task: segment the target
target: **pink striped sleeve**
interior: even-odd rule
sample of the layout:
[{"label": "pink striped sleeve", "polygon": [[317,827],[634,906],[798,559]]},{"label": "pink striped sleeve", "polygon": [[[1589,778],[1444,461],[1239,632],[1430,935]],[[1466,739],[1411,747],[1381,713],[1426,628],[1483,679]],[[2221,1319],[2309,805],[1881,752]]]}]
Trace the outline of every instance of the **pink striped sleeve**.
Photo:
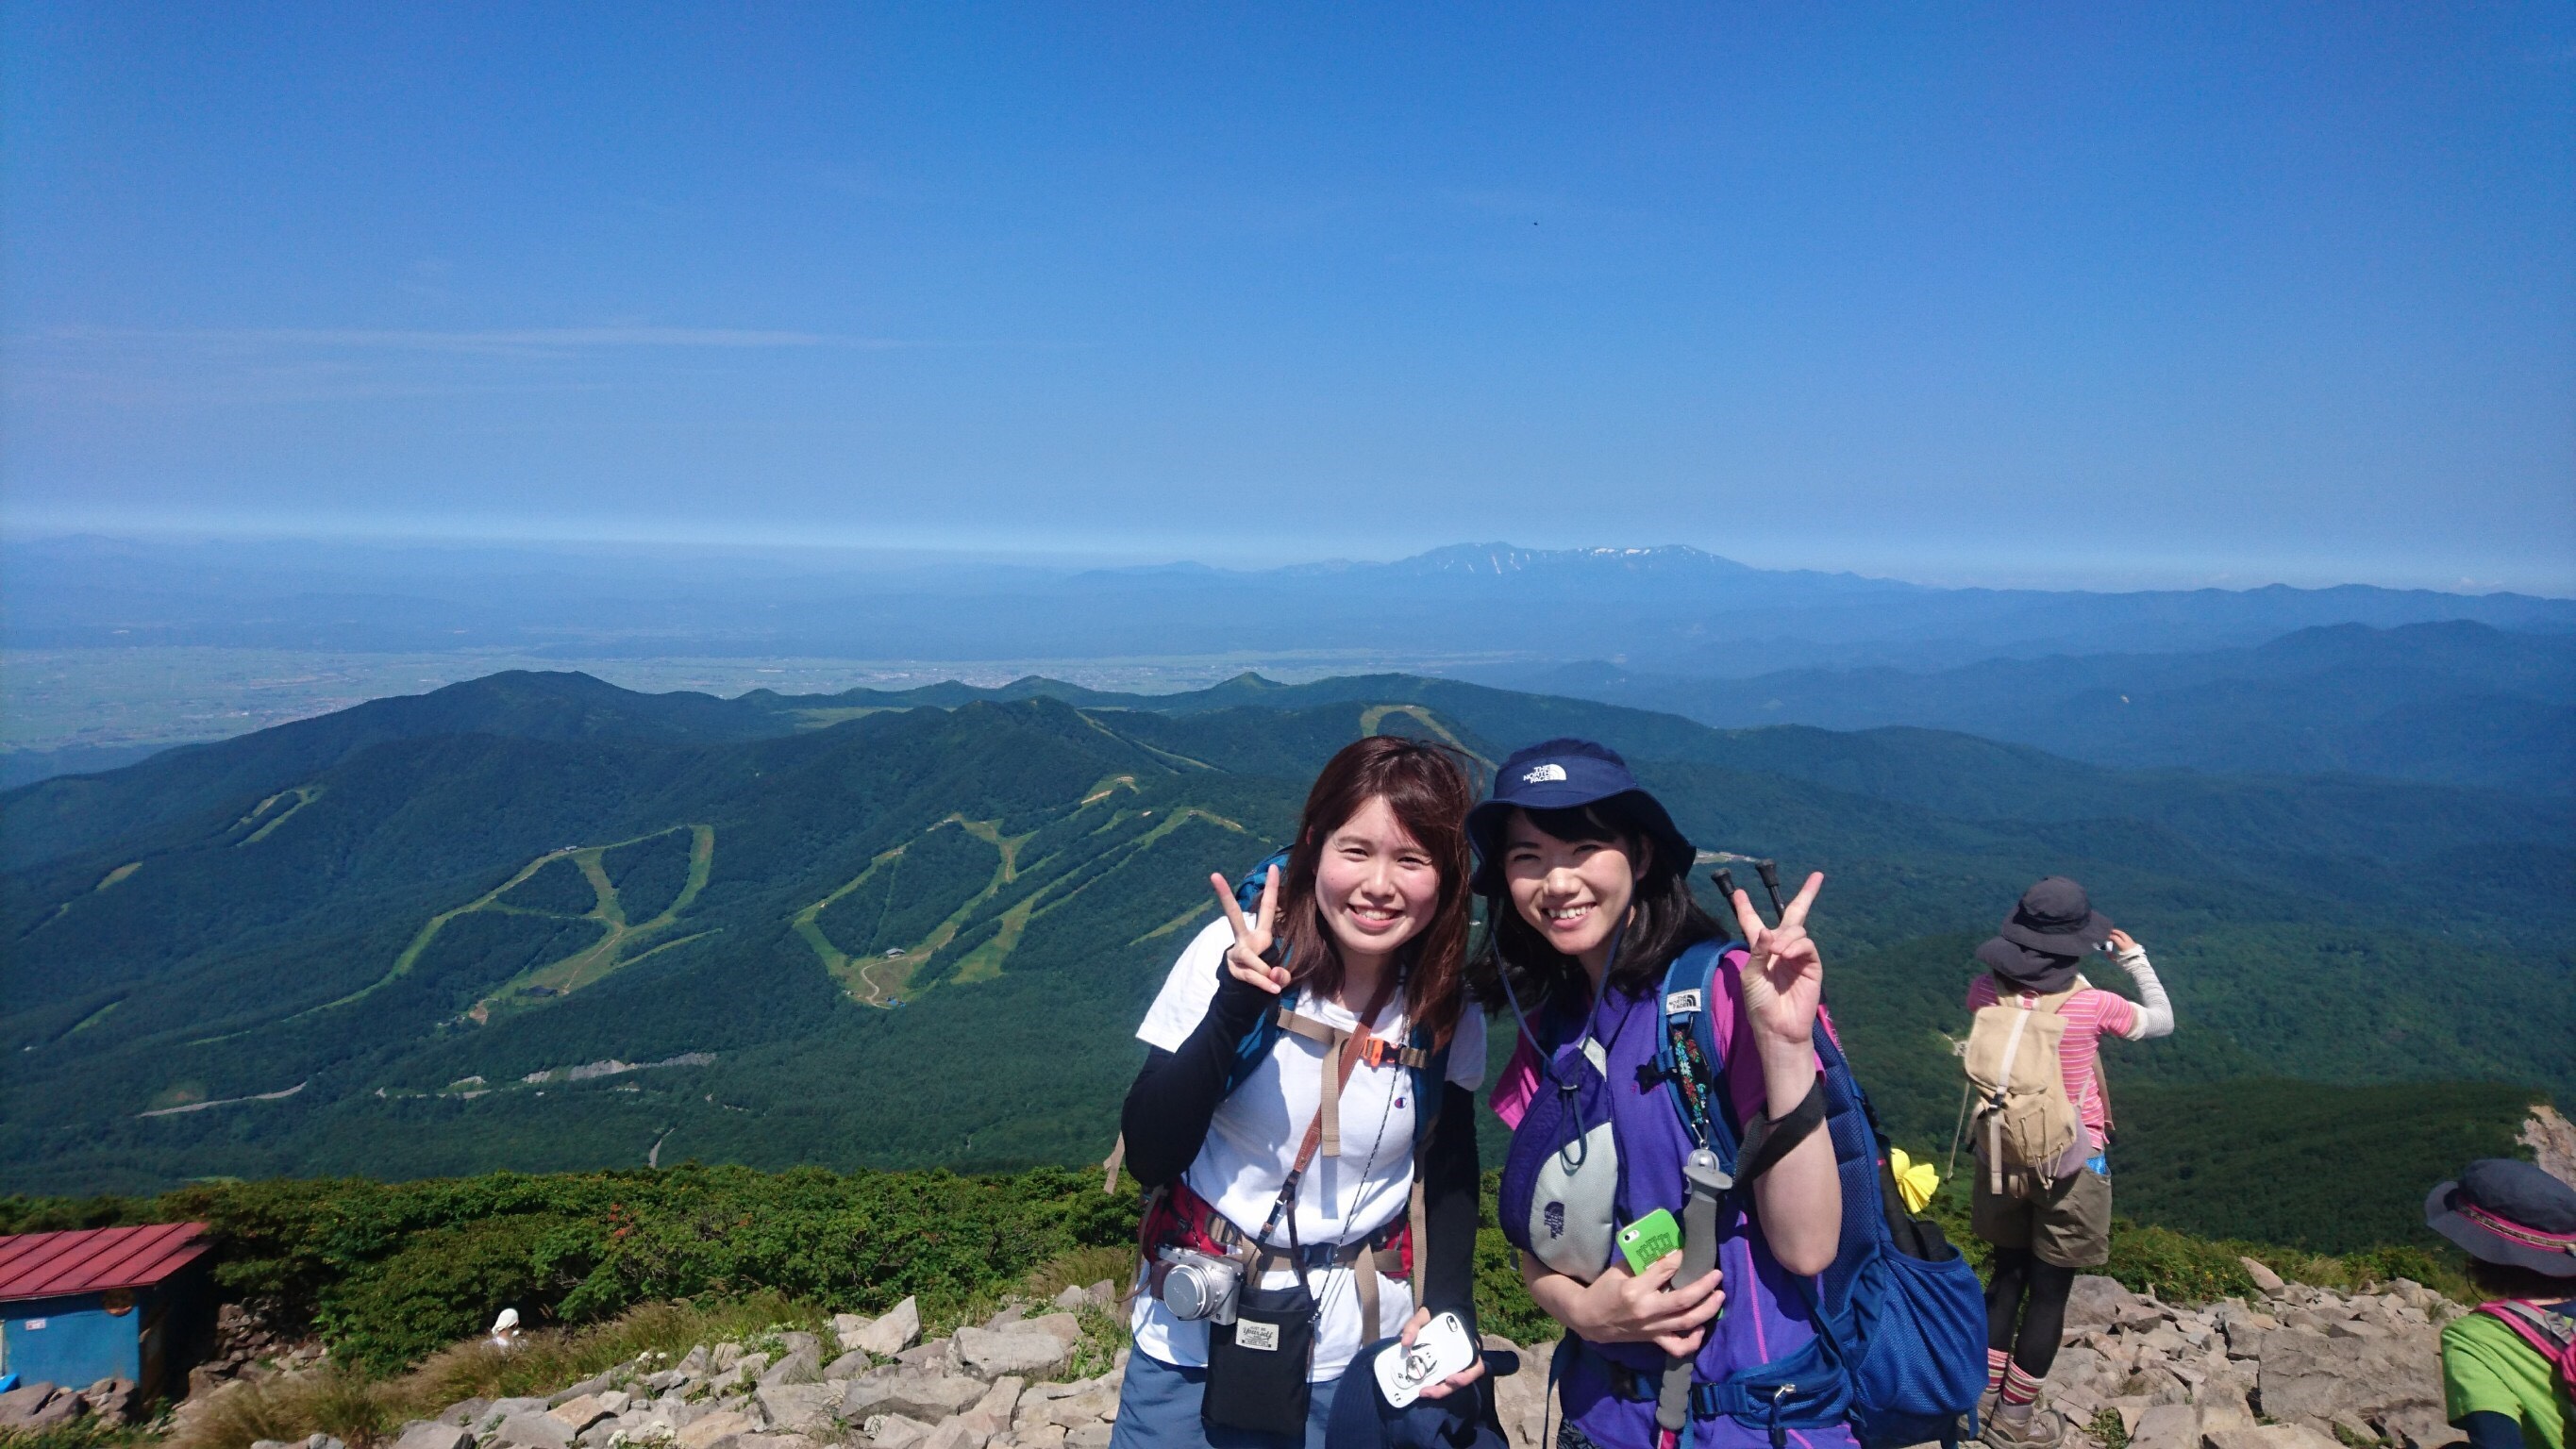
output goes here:
[{"label": "pink striped sleeve", "polygon": [[1516,1034],[1515,1052],[1498,1078],[1489,1097],[1489,1103],[1495,1113],[1508,1127],[1517,1128],[1538,1088],[1538,1056],[1528,1036]]}]

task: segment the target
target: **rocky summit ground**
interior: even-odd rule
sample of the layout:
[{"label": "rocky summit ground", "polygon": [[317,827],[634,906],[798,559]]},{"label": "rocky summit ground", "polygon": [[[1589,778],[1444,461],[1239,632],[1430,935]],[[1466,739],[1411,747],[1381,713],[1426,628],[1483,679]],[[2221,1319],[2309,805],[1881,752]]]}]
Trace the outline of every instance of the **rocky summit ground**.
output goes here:
[{"label": "rocky summit ground", "polygon": [[[788,1330],[640,1358],[543,1396],[457,1402],[435,1417],[404,1423],[389,1441],[395,1449],[1106,1449],[1128,1350],[1105,1354],[1082,1330],[1081,1317],[1115,1309],[1111,1284],[1068,1289],[1050,1304],[1009,1306],[988,1321],[927,1342],[912,1299],[879,1318],[836,1317],[831,1336]],[[2099,1276],[2078,1277],[2061,1349],[2041,1400],[2081,1449],[2436,1449],[2464,1438],[2444,1422],[2439,1365],[2439,1327],[2463,1308],[2409,1279],[2349,1294],[2283,1281],[2248,1261],[2262,1296],[2199,1306],[2170,1305]],[[1524,1351],[1491,1336],[1487,1348],[1520,1352],[1521,1371],[1496,1381],[1497,1412],[1514,1449],[1545,1449],[1547,1344]],[[37,1384],[4,1396],[16,1428],[55,1423],[87,1408],[82,1395]],[[250,1449],[347,1449],[318,1433],[305,1441],[258,1440]],[[198,1397],[170,1426],[185,1441]]]}]

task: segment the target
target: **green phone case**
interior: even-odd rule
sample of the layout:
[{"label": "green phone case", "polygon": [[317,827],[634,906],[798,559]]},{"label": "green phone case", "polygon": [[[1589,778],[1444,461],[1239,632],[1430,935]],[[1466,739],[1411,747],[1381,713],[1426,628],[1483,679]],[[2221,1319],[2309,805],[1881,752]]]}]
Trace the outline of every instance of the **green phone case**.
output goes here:
[{"label": "green phone case", "polygon": [[1648,1266],[1682,1246],[1681,1230],[1669,1210],[1659,1208],[1617,1232],[1616,1241],[1632,1272],[1642,1273]]}]

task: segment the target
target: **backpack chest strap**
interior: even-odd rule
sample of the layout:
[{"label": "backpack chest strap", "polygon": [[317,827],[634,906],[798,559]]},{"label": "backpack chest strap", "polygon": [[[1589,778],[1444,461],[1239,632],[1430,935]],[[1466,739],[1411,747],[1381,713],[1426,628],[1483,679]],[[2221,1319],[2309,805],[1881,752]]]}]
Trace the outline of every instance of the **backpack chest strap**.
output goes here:
[{"label": "backpack chest strap", "polygon": [[[1419,1070],[1430,1062],[1430,1052],[1380,1038],[1365,1029],[1345,1032],[1319,1019],[1298,1013],[1284,1002],[1276,1008],[1276,1022],[1282,1032],[1321,1044],[1324,1049],[1321,1102],[1322,1155],[1340,1158],[1340,1092],[1351,1065],[1398,1066]],[[1352,1060],[1344,1063],[1346,1049]]]}]

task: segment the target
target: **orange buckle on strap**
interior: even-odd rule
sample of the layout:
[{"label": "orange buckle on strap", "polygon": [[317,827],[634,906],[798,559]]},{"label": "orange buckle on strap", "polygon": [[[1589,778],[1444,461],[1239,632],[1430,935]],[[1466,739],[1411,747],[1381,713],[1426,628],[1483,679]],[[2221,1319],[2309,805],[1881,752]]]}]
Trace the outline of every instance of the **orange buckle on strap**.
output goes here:
[{"label": "orange buckle on strap", "polygon": [[1365,1039],[1359,1058],[1363,1064],[1373,1068],[1385,1066],[1392,1060],[1399,1060],[1401,1049],[1384,1038],[1372,1036]]}]

